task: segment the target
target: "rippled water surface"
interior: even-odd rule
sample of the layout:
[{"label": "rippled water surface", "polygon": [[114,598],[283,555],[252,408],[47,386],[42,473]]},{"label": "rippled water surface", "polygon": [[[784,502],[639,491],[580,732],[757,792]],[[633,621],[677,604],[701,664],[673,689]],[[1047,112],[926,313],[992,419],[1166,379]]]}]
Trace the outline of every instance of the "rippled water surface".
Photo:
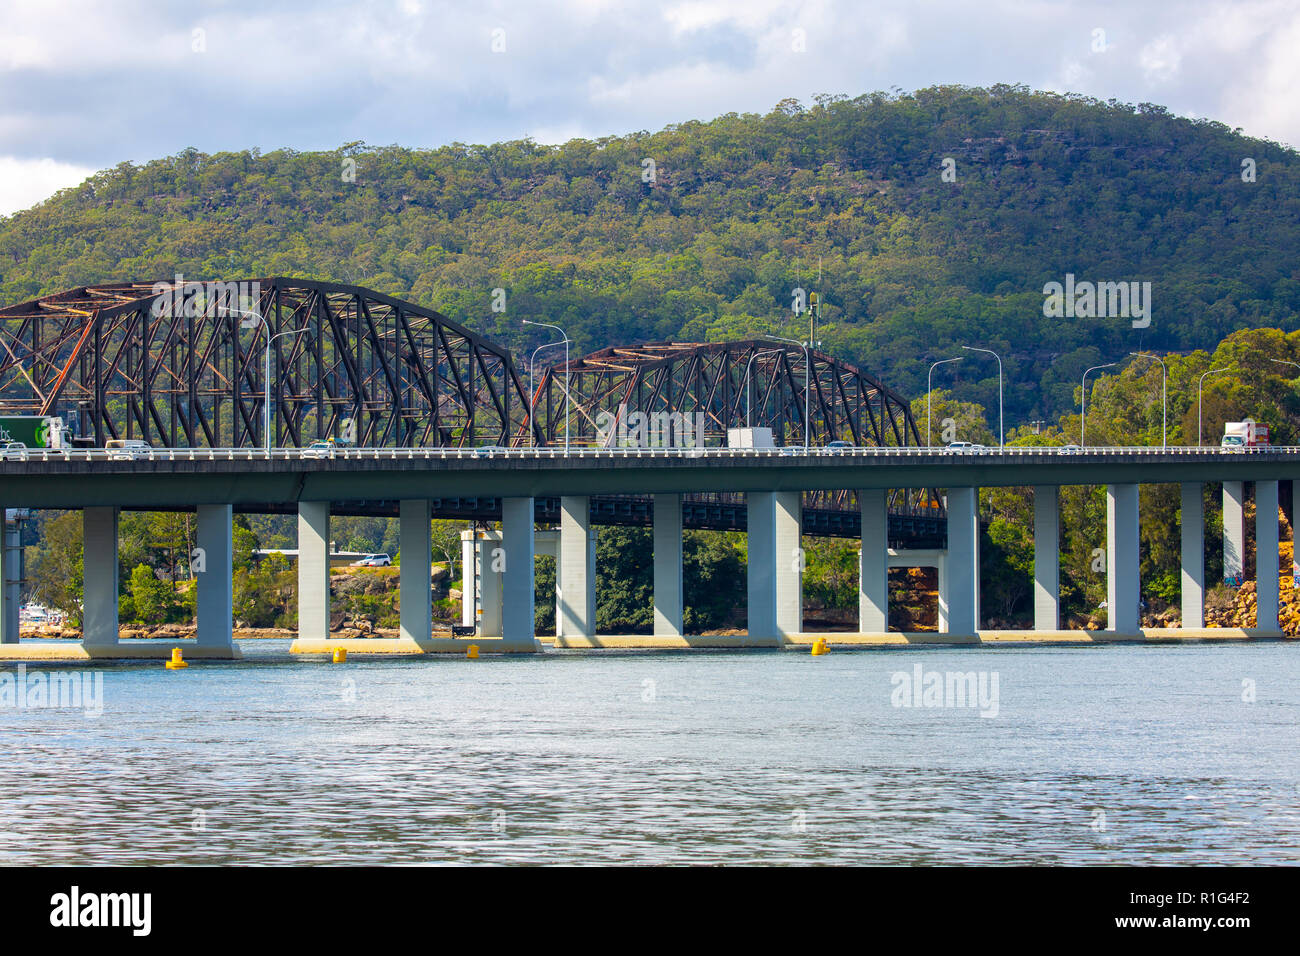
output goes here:
[{"label": "rippled water surface", "polygon": [[[80,710],[0,708],[0,863],[506,863],[510,862],[1201,863],[1300,863],[1300,647],[1295,644],[858,650],[814,658],[806,652],[548,653],[532,658],[353,660],[345,664],[288,659],[286,642],[244,642],[245,660],[166,672],[160,663],[103,666],[104,713],[92,720]],[[998,716],[967,707],[896,708],[892,674],[924,670],[997,674]]]}]

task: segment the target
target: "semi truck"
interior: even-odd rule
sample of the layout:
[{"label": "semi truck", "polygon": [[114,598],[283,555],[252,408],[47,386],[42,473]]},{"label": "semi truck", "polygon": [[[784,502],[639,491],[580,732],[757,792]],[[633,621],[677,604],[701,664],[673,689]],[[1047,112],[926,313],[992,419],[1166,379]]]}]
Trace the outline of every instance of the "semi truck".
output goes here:
[{"label": "semi truck", "polygon": [[1235,450],[1254,447],[1267,447],[1269,443],[1269,426],[1258,424],[1252,420],[1247,419],[1240,422],[1226,422],[1221,447],[1230,450]]},{"label": "semi truck", "polygon": [[18,443],[29,449],[42,448],[61,450],[71,447],[71,434],[61,417],[0,415],[0,447]]}]

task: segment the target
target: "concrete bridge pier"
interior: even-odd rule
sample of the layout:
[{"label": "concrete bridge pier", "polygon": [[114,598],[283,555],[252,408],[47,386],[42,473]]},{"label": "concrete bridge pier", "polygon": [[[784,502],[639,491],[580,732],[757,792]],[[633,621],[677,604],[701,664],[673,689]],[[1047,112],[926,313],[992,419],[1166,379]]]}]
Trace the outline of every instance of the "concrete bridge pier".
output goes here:
[{"label": "concrete bridge pier", "polygon": [[1244,580],[1245,552],[1245,524],[1244,517],[1245,483],[1241,481],[1224,481],[1222,489],[1223,559],[1223,572],[1225,581],[1235,581],[1238,585]]},{"label": "concrete bridge pier", "polygon": [[8,546],[8,529],[4,517],[7,511],[0,504],[0,527],[5,533],[4,547],[0,547],[0,644],[19,644],[19,634],[17,626],[17,608],[13,606],[15,599],[7,584],[9,577],[16,569],[11,567],[10,550]]},{"label": "concrete bridge pier", "polygon": [[298,503],[298,641],[327,641],[330,635],[329,552],[330,502],[303,501]]},{"label": "concrete bridge pier", "polygon": [[796,637],[802,630],[802,580],[805,558],[801,543],[802,523],[802,493],[796,492],[777,492],[774,497],[773,526],[776,567],[776,621],[777,633],[783,639]]},{"label": "concrete bridge pier", "polygon": [[539,646],[535,638],[534,565],[534,498],[530,497],[510,497],[502,499],[502,533],[501,604],[502,650],[538,650]]},{"label": "concrete bridge pier", "polygon": [[861,511],[861,533],[859,611],[859,633],[882,634],[888,632],[888,546],[886,493],[884,489],[860,489],[858,493]]},{"label": "concrete bridge pier", "polygon": [[1107,515],[1107,630],[1113,633],[1127,635],[1140,635],[1140,585],[1138,485],[1125,483],[1108,485],[1106,493]]},{"label": "concrete bridge pier", "polygon": [[399,544],[400,548],[399,607],[400,640],[421,643],[432,640],[431,542],[431,505],[427,499],[410,499],[399,501]]},{"label": "concrete bridge pier", "polygon": [[232,505],[197,505],[197,545],[202,556],[203,570],[194,572],[197,580],[196,603],[197,644],[201,647],[230,651],[234,648],[232,632],[233,604],[232,586],[233,570],[233,520]]},{"label": "concrete bridge pier", "polygon": [[593,638],[596,632],[596,585],[594,542],[590,517],[590,502],[587,496],[562,496],[559,544],[556,556],[556,638]]},{"label": "concrete bridge pier", "polygon": [[978,631],[980,618],[979,597],[979,554],[978,489],[973,487],[948,488],[947,500],[948,545],[946,582],[941,579],[940,608],[941,617],[946,619],[949,632],[960,636],[972,636]]},{"label": "concrete bridge pier", "polygon": [[683,633],[684,605],[683,582],[683,527],[680,494],[655,494],[653,498],[653,544],[654,566],[653,593],[654,608],[653,617],[653,633],[657,636],[679,636]]},{"label": "concrete bridge pier", "polygon": [[1267,635],[1279,632],[1279,535],[1278,513],[1279,497],[1277,480],[1255,481],[1256,529],[1255,535],[1256,557],[1256,630]]},{"label": "concrete bridge pier", "polygon": [[1203,487],[1201,483],[1188,482],[1180,484],[1181,504],[1180,532],[1181,536],[1181,626],[1185,629],[1200,629],[1204,627],[1204,601],[1205,579],[1204,554],[1204,514]]},{"label": "concrete bridge pier", "polygon": [[1060,538],[1059,487],[1052,485],[1033,487],[1034,512],[1034,631],[1057,631],[1060,626],[1059,572],[1059,544]]},{"label": "concrete bridge pier", "polygon": [[118,539],[119,510],[115,507],[88,507],[83,510],[84,573],[83,578],[83,646],[88,650],[115,649],[119,644],[118,586],[119,582]]},{"label": "concrete bridge pier", "polygon": [[751,492],[746,494],[747,522],[747,637],[749,643],[777,647],[780,643],[777,626],[776,571],[777,562],[775,525],[776,519],[775,492]]}]

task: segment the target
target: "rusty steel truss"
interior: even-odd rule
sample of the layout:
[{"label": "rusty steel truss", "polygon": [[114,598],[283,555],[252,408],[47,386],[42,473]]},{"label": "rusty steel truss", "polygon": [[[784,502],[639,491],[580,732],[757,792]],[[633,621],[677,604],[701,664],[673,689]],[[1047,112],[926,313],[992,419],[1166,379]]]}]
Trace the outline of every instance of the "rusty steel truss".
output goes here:
[{"label": "rusty steel truss", "polygon": [[0,309],[0,394],[6,414],[62,415],[76,433],[101,445],[109,438],[140,438],[160,446],[246,447],[264,445],[265,349],[271,335],[272,445],[300,445],[329,436],[368,446],[473,446],[490,442],[504,444],[528,429],[525,389],[508,351],[435,312],[358,286],[285,278],[224,282],[186,281],[178,278],[169,282],[91,285]]}]

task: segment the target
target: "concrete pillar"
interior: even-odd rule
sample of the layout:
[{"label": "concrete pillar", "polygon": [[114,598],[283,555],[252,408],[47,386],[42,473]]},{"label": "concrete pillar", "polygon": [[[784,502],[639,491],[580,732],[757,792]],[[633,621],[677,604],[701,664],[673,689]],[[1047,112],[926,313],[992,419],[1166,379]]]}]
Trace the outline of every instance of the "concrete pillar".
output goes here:
[{"label": "concrete pillar", "polygon": [[654,612],[654,635],[673,636],[682,634],[684,601],[683,582],[683,536],[681,498],[680,494],[657,494],[653,496]]},{"label": "concrete pillar", "polygon": [[477,545],[476,532],[470,530],[461,532],[462,564],[462,616],[461,625],[472,626],[476,623],[477,597]]},{"label": "concrete pillar", "polygon": [[196,617],[198,645],[229,648],[233,646],[232,634],[233,518],[231,505],[198,505],[197,510],[197,546],[202,554],[202,571],[196,570]]},{"label": "concrete pillar", "polygon": [[1255,543],[1257,628],[1276,632],[1279,628],[1279,538],[1278,515],[1279,494],[1277,481],[1255,481],[1256,522]]},{"label": "concrete pillar", "polygon": [[118,598],[118,509],[114,507],[92,507],[83,510],[84,565],[83,618],[83,644],[99,646],[117,645],[119,638]]},{"label": "concrete pillar", "polygon": [[596,634],[595,566],[591,540],[590,503],[587,496],[561,496],[560,540],[557,555],[557,602],[556,635],[563,637],[590,637]]},{"label": "concrete pillar", "polygon": [[492,537],[479,538],[476,545],[477,560],[478,610],[478,636],[502,637],[502,572],[505,562],[505,553],[502,541]]},{"label": "concrete pillar", "polygon": [[966,635],[975,633],[979,626],[979,607],[978,602],[979,580],[978,548],[979,542],[978,509],[978,489],[971,487],[948,489],[947,501],[948,517],[948,549],[946,573],[946,587],[941,588],[941,614],[945,608],[948,627],[952,633]]},{"label": "concrete pillar", "polygon": [[776,493],[774,501],[776,572],[776,621],[778,633],[783,637],[795,636],[802,631],[802,576],[804,565],[804,554],[801,543],[802,507],[802,493],[797,491]]},{"label": "concrete pillar", "polygon": [[776,579],[775,494],[770,492],[750,492],[746,494],[747,510],[747,581],[748,585],[747,632],[751,639],[777,638],[776,595]]},{"label": "concrete pillar", "polygon": [[14,532],[10,532],[8,522],[3,520],[8,513],[6,509],[0,506],[0,522],[3,522],[3,547],[0,547],[0,586],[0,617],[0,644],[15,644],[19,642],[19,629],[18,603],[20,599],[17,587],[11,588],[9,582],[12,578],[16,582],[21,581],[21,549],[10,547],[11,533],[14,538],[18,537],[18,521],[14,521]]},{"label": "concrete pillar", "polygon": [[330,502],[303,501],[298,504],[298,639],[303,640],[328,640],[330,632],[329,551]]},{"label": "concrete pillar", "polygon": [[429,641],[432,637],[431,544],[431,505],[427,499],[409,499],[399,501],[399,544],[400,548],[399,609],[400,637],[405,640]]},{"label": "concrete pillar", "polygon": [[534,577],[534,501],[532,497],[511,497],[502,499],[502,543],[504,563],[502,569],[501,611],[502,638],[508,642],[531,643],[535,642]]},{"label": "concrete pillar", "polygon": [[1059,487],[1050,486],[1034,486],[1034,629],[1038,631],[1054,631],[1060,628],[1059,575]]},{"label": "concrete pillar", "polygon": [[949,581],[947,554],[945,550],[938,560],[936,569],[938,589],[938,607],[937,624],[939,633],[948,633],[951,629],[948,611],[949,605],[948,585]]},{"label": "concrete pillar", "polygon": [[1139,516],[1138,501],[1138,485],[1134,484],[1107,485],[1107,578],[1108,630],[1115,633],[1136,634],[1140,628]]},{"label": "concrete pillar", "polygon": [[1201,483],[1182,483],[1180,487],[1181,497],[1181,613],[1183,628],[1199,629],[1204,627],[1204,599],[1205,579],[1204,556],[1204,519],[1203,488]]},{"label": "concrete pillar", "polygon": [[861,511],[861,533],[859,611],[859,631],[863,633],[882,633],[888,631],[888,547],[886,491],[882,489],[861,489],[858,493]]},{"label": "concrete pillar", "polygon": [[1238,586],[1244,579],[1245,539],[1244,506],[1244,482],[1239,481],[1225,482],[1223,486],[1223,571],[1225,581],[1234,581]]}]

